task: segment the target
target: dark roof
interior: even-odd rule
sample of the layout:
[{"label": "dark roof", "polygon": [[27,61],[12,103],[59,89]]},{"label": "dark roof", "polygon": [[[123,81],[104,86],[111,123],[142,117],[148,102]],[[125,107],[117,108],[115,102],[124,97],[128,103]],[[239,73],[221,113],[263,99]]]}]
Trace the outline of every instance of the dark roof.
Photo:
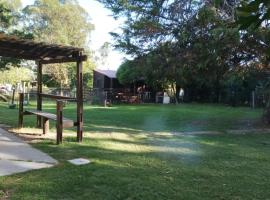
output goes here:
[{"label": "dark roof", "polygon": [[83,55],[84,48],[78,48],[70,46],[66,46],[53,44],[48,44],[41,42],[36,42],[32,40],[24,39],[20,39],[14,36],[9,36],[0,32],[0,56],[4,57],[8,57],[20,59],[31,60],[35,60],[45,64],[49,63],[72,62],[78,61],[79,60],[84,61],[87,59],[87,55]]},{"label": "dark roof", "polygon": [[96,69],[93,71],[95,71],[106,76],[110,78],[117,78],[116,75],[116,71],[114,70],[104,70]]}]

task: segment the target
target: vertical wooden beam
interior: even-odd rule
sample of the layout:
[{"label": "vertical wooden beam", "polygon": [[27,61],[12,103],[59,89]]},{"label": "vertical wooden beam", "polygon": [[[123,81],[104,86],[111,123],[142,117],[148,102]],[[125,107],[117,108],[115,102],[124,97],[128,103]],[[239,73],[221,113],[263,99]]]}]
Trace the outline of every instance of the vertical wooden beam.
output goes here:
[{"label": "vertical wooden beam", "polygon": [[78,142],[82,142],[83,134],[83,82],[82,65],[82,61],[77,61],[77,91],[76,89],[77,93],[76,95],[77,99],[77,140]]},{"label": "vertical wooden beam", "polygon": [[113,90],[113,78],[110,78],[110,87],[112,93]]},{"label": "vertical wooden beam", "polygon": [[22,128],[23,126],[23,110],[24,108],[23,109],[24,104],[23,106],[24,100],[24,93],[19,93],[19,117],[18,124],[18,128]]},{"label": "vertical wooden beam", "polygon": [[56,107],[57,113],[56,127],[57,131],[57,138],[56,136],[57,144],[63,143],[62,142],[63,126],[63,101],[58,100],[56,101],[57,103],[57,109]]},{"label": "vertical wooden beam", "polygon": [[[42,94],[41,96],[42,90],[42,64],[39,62],[37,62],[37,110],[42,111]],[[41,128],[41,124],[42,124],[41,120],[41,116],[37,116],[37,120],[36,125],[38,128]]]},{"label": "vertical wooden beam", "polygon": [[43,129],[43,133],[44,135],[48,133],[49,131],[49,119],[44,117],[43,117],[43,127],[42,125]]}]

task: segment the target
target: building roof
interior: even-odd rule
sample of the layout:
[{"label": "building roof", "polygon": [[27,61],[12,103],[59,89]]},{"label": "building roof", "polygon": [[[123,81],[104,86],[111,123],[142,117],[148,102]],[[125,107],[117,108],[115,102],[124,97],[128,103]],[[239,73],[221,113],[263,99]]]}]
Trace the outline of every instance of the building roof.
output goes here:
[{"label": "building roof", "polygon": [[118,71],[112,70],[104,70],[97,69],[93,70],[108,77],[109,78],[118,78],[116,76],[116,72]]},{"label": "building roof", "polygon": [[84,61],[87,59],[87,55],[83,55],[84,48],[78,48],[70,46],[66,46],[54,44],[48,44],[27,39],[20,39],[14,36],[7,35],[3,33],[0,33],[0,56],[20,59],[31,60],[35,60],[45,64],[52,63],[69,62]]}]

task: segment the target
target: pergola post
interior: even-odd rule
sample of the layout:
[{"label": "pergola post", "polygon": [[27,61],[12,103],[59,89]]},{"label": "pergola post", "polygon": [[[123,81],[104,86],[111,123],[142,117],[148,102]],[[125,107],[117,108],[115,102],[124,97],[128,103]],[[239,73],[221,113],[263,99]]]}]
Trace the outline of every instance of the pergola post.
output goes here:
[{"label": "pergola post", "polygon": [[78,142],[82,142],[83,134],[83,79],[82,68],[83,62],[80,60],[78,60],[77,63],[77,85],[76,83],[77,89],[77,95],[76,93],[77,101],[77,140]]},{"label": "pergola post", "polygon": [[[37,110],[42,111],[42,66],[41,62],[37,62]],[[36,125],[38,128],[41,128],[42,124],[42,120],[40,116],[37,116],[37,120]]]},{"label": "pergola post", "polygon": [[24,93],[19,93],[19,119],[18,128],[22,128],[23,126],[23,114],[24,100]]}]

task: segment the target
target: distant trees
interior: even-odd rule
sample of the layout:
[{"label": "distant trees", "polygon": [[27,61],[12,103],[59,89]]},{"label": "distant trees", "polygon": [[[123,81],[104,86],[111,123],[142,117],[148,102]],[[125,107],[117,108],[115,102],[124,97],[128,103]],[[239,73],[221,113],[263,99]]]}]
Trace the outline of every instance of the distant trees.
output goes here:
[{"label": "distant trees", "polygon": [[261,81],[261,87],[263,88],[266,99],[266,105],[263,116],[264,120],[268,123],[270,123],[270,81],[269,77],[270,61],[270,48],[269,44],[270,40],[270,5],[268,1],[260,0],[255,0],[251,1],[243,1],[237,9],[237,13],[238,17],[237,22],[240,26],[240,29],[243,30],[243,34],[245,38],[249,38],[246,40],[253,43],[253,51],[256,56],[253,56],[252,64],[257,64],[262,69],[269,72],[265,76],[263,81]]},{"label": "distant trees", "polygon": [[[7,34],[16,35],[19,37],[24,38],[32,38],[32,35],[28,33],[21,27],[20,26],[19,21],[20,23],[20,18],[21,16],[19,11],[21,4],[20,0],[8,1],[10,0],[0,0],[0,32]],[[19,66],[20,62],[20,60],[9,58],[0,58],[0,69],[6,68],[7,64],[11,63],[15,66]]]},{"label": "distant trees", "polygon": [[17,85],[15,84],[20,83],[23,81],[33,81],[35,77],[33,71],[27,68],[20,68],[12,66],[8,66],[7,69],[8,70],[4,70],[0,71],[0,84],[8,84]]},{"label": "distant trees", "polygon": [[239,24],[241,29],[256,28],[260,27],[262,23],[265,23],[264,26],[268,26],[269,25],[270,15],[270,5],[268,1],[262,0],[254,0],[250,1],[242,1],[240,5],[237,9],[238,21]]},{"label": "distant trees", "polygon": [[140,80],[142,78],[142,74],[139,68],[139,66],[134,64],[134,61],[126,60],[119,68],[117,71],[117,78],[121,84],[126,85],[134,83],[136,81]]},{"label": "distant trees", "polygon": [[[90,62],[87,62],[84,66],[87,71],[87,73],[92,73],[92,69],[94,64],[91,60],[91,52],[88,46],[91,31],[94,29],[94,25],[90,22],[90,18],[87,12],[80,6],[76,0],[67,0],[63,1],[57,0],[35,0],[34,4],[30,5],[23,9],[24,25],[27,31],[32,33],[36,41],[59,44],[68,45],[85,48],[90,58]],[[52,65],[45,65],[44,73],[50,76],[53,79],[46,79],[58,83],[59,86],[68,86],[73,84],[72,77],[75,73],[75,69],[74,64],[56,64]],[[87,76],[86,84],[92,78],[91,74]]]},{"label": "distant trees", "polygon": [[34,4],[30,5],[23,9],[24,25],[29,32],[32,32],[35,37],[35,40],[39,41],[43,41],[49,43],[59,43],[65,45],[69,45],[88,48],[89,41],[88,43],[90,32],[93,30],[94,26],[90,21],[90,17],[88,13],[78,4],[76,0],[67,0],[63,1],[57,0],[35,0]]},{"label": "distant trees", "polygon": [[0,32],[11,33],[18,31],[18,23],[20,15],[19,14],[19,8],[21,7],[21,3],[20,0],[8,1],[10,0],[0,0]]},{"label": "distant trees", "polygon": [[[91,32],[94,28],[94,26],[90,21],[89,14],[80,6],[76,0],[35,0],[33,4],[22,9],[20,0],[15,0],[11,1],[7,0],[0,0],[0,32],[3,32],[7,34],[16,35],[19,37],[33,39],[40,42],[68,45],[85,48],[89,58],[88,62],[85,63],[84,68],[85,75],[84,84],[91,87],[92,81],[92,70],[95,65],[91,55],[93,54],[89,48],[89,41]],[[46,65],[44,68],[44,78],[50,86],[75,86],[75,69],[74,64],[59,64],[57,65]],[[20,67],[21,60],[6,58],[0,58],[0,68],[5,68],[9,62],[14,66]]]}]

